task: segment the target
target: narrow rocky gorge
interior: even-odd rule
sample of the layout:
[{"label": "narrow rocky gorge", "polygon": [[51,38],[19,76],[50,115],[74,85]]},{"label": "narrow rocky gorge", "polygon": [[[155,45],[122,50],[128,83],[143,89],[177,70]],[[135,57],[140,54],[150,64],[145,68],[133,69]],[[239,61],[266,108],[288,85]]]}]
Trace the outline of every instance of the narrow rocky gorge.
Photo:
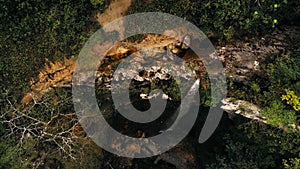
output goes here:
[{"label": "narrow rocky gorge", "polygon": [[[129,65],[138,69],[142,69],[143,57],[151,57],[155,60],[167,61],[171,57],[182,57],[186,64],[194,74],[194,77],[189,74],[184,76],[184,70],[175,67],[174,71],[182,75],[188,80],[200,78],[202,90],[209,90],[209,79],[204,78],[206,70],[201,60],[187,49],[182,50],[180,44],[175,48],[170,46],[179,43],[174,39],[156,35],[147,35],[144,39],[138,42],[130,42],[126,41],[115,44],[109,51],[97,70],[97,78],[94,84],[88,84],[99,89],[106,89],[110,90],[114,71],[120,62],[124,61],[129,56],[133,56],[134,59],[128,62]],[[290,35],[289,31],[298,30],[300,29],[289,28],[282,31],[277,30],[273,33],[278,35],[277,38],[267,35],[258,39],[250,39],[246,41],[237,41],[234,43],[223,46],[217,46],[214,57],[222,62],[226,71],[227,78],[245,85],[249,85],[254,77],[262,73],[261,64],[266,60],[273,59],[275,53],[286,52],[287,43],[285,41]],[[43,94],[49,92],[55,88],[71,87],[72,80],[72,76],[76,62],[75,57],[61,62],[53,62],[46,61],[44,69],[40,71],[39,76],[31,81],[32,92],[27,93],[22,100],[22,104],[28,105],[31,101],[41,98]],[[158,62],[158,66],[151,66],[145,69],[142,74],[134,71],[125,72],[126,68],[119,75],[115,77],[117,81],[121,81],[125,79],[133,79],[136,86],[141,89],[151,83],[155,83],[161,81],[171,81],[171,75],[167,72],[171,69],[164,69],[167,65],[162,62]],[[158,163],[161,160],[171,164],[179,168],[191,168],[187,166],[197,166],[197,155],[193,153],[192,148],[185,148],[186,144],[179,144],[176,149],[158,156],[154,163]],[[222,108],[229,113],[233,113],[244,116],[252,120],[256,120],[266,124],[266,122],[259,112],[260,108],[253,104],[246,101],[234,101],[234,99],[227,98],[223,100],[223,104]],[[148,91],[150,90],[147,86],[140,95],[140,99],[149,99]],[[176,100],[176,96],[171,94],[165,96],[165,99]],[[88,72],[82,76],[86,78],[92,77],[88,74],[94,72]],[[141,131],[140,137],[148,136]],[[241,113],[240,107],[246,107]]]}]

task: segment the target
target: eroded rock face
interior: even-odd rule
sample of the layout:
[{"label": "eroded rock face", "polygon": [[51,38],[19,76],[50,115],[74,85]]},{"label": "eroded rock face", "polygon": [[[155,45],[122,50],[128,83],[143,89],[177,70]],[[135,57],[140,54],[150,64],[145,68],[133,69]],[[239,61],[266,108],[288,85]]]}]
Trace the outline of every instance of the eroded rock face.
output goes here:
[{"label": "eroded rock face", "polygon": [[[163,35],[147,35],[141,42],[118,42],[109,50],[105,56],[98,56],[104,48],[108,47],[112,44],[95,45],[89,52],[98,61],[100,57],[101,62],[98,70],[88,70],[79,72],[80,80],[84,82],[84,85],[93,87],[110,89],[113,76],[117,82],[127,79],[133,79],[134,81],[141,82],[155,80],[169,81],[171,74],[179,75],[182,77],[181,81],[187,81],[200,79],[200,86],[205,90],[209,88],[209,79],[206,78],[206,69],[203,63],[201,56],[197,56],[188,46],[192,42],[191,37],[180,34],[179,37],[183,39],[183,43],[177,40]],[[55,87],[70,87],[76,61],[75,59],[66,59],[61,62],[47,62],[44,69],[40,73],[39,77],[32,81],[32,88],[33,92],[27,94],[21,103],[27,104],[34,98],[42,91],[48,91]],[[120,68],[124,70],[119,74],[114,76],[114,72],[124,60],[130,69]],[[140,75],[140,71],[144,69],[146,73],[142,76]],[[126,59],[129,55],[132,59],[127,61]],[[151,63],[145,63],[150,57]],[[77,84],[82,83],[73,81],[73,84]],[[213,57],[210,59],[220,59],[217,57]],[[215,74],[222,73],[220,72],[212,72]],[[179,61],[181,63],[174,63]]]},{"label": "eroded rock face", "polygon": [[247,85],[251,83],[251,77],[255,74],[259,74],[261,71],[261,63],[267,59],[272,59],[278,53],[285,53],[286,47],[288,46],[287,41],[292,35],[289,33],[289,29],[284,31],[275,30],[272,34],[264,36],[258,39],[254,38],[246,40],[237,40],[230,44],[224,46],[220,46],[216,47],[219,56],[224,64],[225,64],[226,72],[233,80]]},{"label": "eroded rock face", "polygon": [[[132,2],[130,1],[132,0],[114,0],[116,1],[112,1],[106,10],[102,13],[97,13],[97,20],[101,26],[108,24],[114,20],[123,17],[126,13]],[[119,32],[119,35],[121,39],[123,38],[125,29],[124,26],[119,27],[111,27],[111,29],[116,30]],[[121,24],[123,25],[123,23]]]},{"label": "eroded rock face", "polygon": [[75,57],[70,59],[65,59],[62,61],[51,62],[47,60],[46,61],[44,69],[40,71],[38,76],[37,79],[31,79],[30,83],[32,91],[26,94],[25,95],[21,101],[21,103],[26,105],[30,103],[33,99],[40,99],[43,95],[43,94],[48,92],[52,89],[56,87],[71,87],[72,76],[74,69],[76,61]]},{"label": "eroded rock face", "polygon": [[[247,118],[251,120],[253,120],[266,124],[270,125],[267,120],[261,113],[261,108],[258,106],[250,102],[243,100],[237,100],[233,98],[227,98],[222,100],[223,106],[222,104],[221,108],[228,113],[229,117],[233,117],[237,115],[240,115]],[[300,130],[300,126],[299,126],[295,124],[289,124],[288,126],[294,129]],[[277,127],[284,130],[288,130],[288,128],[284,126],[279,126]]]},{"label": "eroded rock face", "polygon": [[[108,57],[105,57],[97,73],[97,86],[99,88],[105,87],[111,88],[110,83],[113,77],[115,81],[134,80],[134,81],[141,82],[153,81],[156,80],[167,81],[170,80],[173,75],[180,75],[181,81],[190,81],[191,80],[195,81],[195,78],[201,78],[201,86],[204,88],[208,88],[208,80],[204,78],[205,77],[206,70],[200,57],[189,50],[185,49],[177,49],[181,51],[172,52],[174,48],[170,49],[169,46],[172,46],[170,44],[177,44],[177,40],[173,39],[164,36],[149,35],[144,40],[137,44],[134,43],[130,45],[128,43],[119,43],[119,47],[114,47],[114,48],[127,48],[130,47],[132,49],[120,57],[118,54],[115,55],[109,52]],[[117,59],[112,59],[113,57],[116,58],[115,56],[118,55]],[[115,73],[115,70],[118,69],[118,74]],[[130,57],[130,59],[127,58]]]},{"label": "eroded rock face", "polygon": [[[96,80],[97,84],[105,87],[109,87],[109,83],[111,82],[113,70],[113,66],[117,65],[123,59],[134,52],[138,50],[148,51],[148,54],[152,53],[153,56],[161,52],[162,52],[163,48],[174,41],[174,39],[167,38],[163,37],[163,38],[156,36],[148,36],[140,43],[120,42],[115,44],[114,47],[109,50],[103,61],[103,66],[99,68],[96,76]],[[45,93],[50,91],[56,87],[71,87],[72,78],[76,62],[75,57],[70,59],[65,59],[62,61],[51,62],[46,60],[45,66],[40,72],[37,78],[31,80],[31,83],[30,81],[32,92],[26,93],[21,102],[23,104],[28,104],[34,99],[39,99]],[[87,80],[94,77],[95,71],[82,71],[81,80],[86,81],[96,81],[94,80]],[[127,76],[132,76],[132,72],[124,72],[124,74],[117,78],[121,79]],[[137,63],[142,63],[143,59],[137,60],[136,58],[135,63],[130,63],[133,65],[140,65]],[[101,46],[96,46],[94,50],[100,50]],[[96,84],[92,83],[84,85],[93,86]],[[97,51],[90,51],[94,53],[97,53]],[[151,48],[153,44],[156,47]],[[136,79],[141,81],[141,79]]]},{"label": "eroded rock face", "polygon": [[[130,156],[135,156],[135,154],[144,154],[150,156],[155,153],[159,153],[159,150],[155,144],[149,139],[144,139],[144,140],[141,144],[134,142],[129,142],[128,140],[119,138],[119,140],[114,140],[112,143],[112,148],[116,150],[114,151],[121,153],[119,154],[124,154],[127,156],[132,157]],[[152,146],[148,146],[149,145],[154,145]],[[146,144],[147,146],[145,146]]]},{"label": "eroded rock face", "polygon": [[160,161],[163,161],[170,164],[174,165],[176,168],[177,169],[201,169],[201,164],[199,164],[199,160],[197,154],[191,144],[184,143],[180,143],[169,151],[162,154],[158,156],[154,162],[154,164],[156,164]]},{"label": "eroded rock face", "polygon": [[[271,58],[277,53],[286,53],[286,48],[288,48],[287,39],[297,39],[299,36],[299,28],[289,27],[282,31],[276,30],[271,34],[260,38],[240,41],[238,40],[231,44],[224,46],[216,46],[217,52],[214,54],[214,58],[222,61],[229,77],[236,81],[247,85],[251,83],[252,76],[261,72],[260,64],[266,59]],[[178,56],[180,55],[192,70],[196,78],[200,78],[202,88],[206,89],[209,85],[205,79],[202,79],[206,72],[202,62],[191,50],[185,49],[182,51],[175,47],[178,46],[178,40],[176,40],[166,36],[148,35],[140,42],[122,42],[116,43],[112,49],[107,54],[104,59],[101,67],[99,67],[96,77],[97,86],[103,86],[107,88],[111,87],[109,84],[111,81],[114,69],[123,59],[132,54],[136,56],[134,61],[129,62],[132,65],[136,65],[136,67],[140,67],[143,62],[143,58],[140,56],[144,56],[172,58],[172,53],[170,56],[170,51],[174,53]],[[29,104],[34,99],[38,99],[46,92],[56,87],[70,87],[76,59],[66,59],[60,62],[51,62],[47,61],[44,68],[36,79],[31,80],[31,84],[32,92],[27,93],[22,100],[22,104]],[[159,68],[152,67],[147,70],[148,74],[150,75],[154,73],[156,77],[162,80],[167,80],[167,77],[162,74],[169,73]],[[119,80],[134,76],[137,72],[131,71],[119,75],[121,77],[115,77]],[[149,80],[150,78],[135,76],[134,80],[141,82]],[[86,72],[81,76],[87,79],[91,77],[94,72]],[[167,35],[176,32],[171,30],[164,33]],[[187,38],[186,43],[190,43],[192,41]],[[179,37],[185,39],[184,35],[180,34]],[[167,48],[171,49],[168,54]],[[185,31],[176,31],[180,33]],[[94,84],[86,84],[89,85],[94,86]]]},{"label": "eroded rock face", "polygon": [[245,117],[250,119],[259,121],[265,123],[267,123],[265,119],[260,113],[261,109],[256,105],[247,101],[241,100],[236,100],[233,98],[227,98],[222,100],[223,106],[221,106],[222,109],[227,112],[233,114],[241,115]]}]

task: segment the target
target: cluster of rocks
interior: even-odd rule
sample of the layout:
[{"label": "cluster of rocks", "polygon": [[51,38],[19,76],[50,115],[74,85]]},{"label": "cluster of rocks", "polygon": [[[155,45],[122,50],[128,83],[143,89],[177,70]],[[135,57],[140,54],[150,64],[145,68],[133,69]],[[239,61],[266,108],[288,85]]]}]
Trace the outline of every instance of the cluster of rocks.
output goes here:
[{"label": "cluster of rocks", "polygon": [[[160,38],[156,36],[148,36],[145,40],[139,43],[125,44],[127,43],[119,43],[109,52],[99,68],[97,72],[93,71],[84,71],[80,76],[82,81],[92,82],[84,85],[101,88],[111,89],[111,82],[114,81],[120,85],[122,81],[131,80],[142,86],[147,83],[158,81],[171,81],[173,76],[179,76],[179,81],[186,81],[195,80],[195,78],[200,78],[202,88],[204,88],[206,79],[201,79],[205,76],[206,70],[201,59],[188,49],[180,50],[174,44],[179,43],[172,39]],[[296,36],[295,33],[300,31],[289,32],[276,30],[273,34],[267,35],[258,39],[252,39],[240,41],[223,46],[216,47],[216,53],[212,54],[213,59],[222,60],[227,74],[235,81],[247,84],[251,83],[251,77],[255,74],[261,71],[261,63],[265,60],[271,58],[277,53],[286,53],[287,44],[285,39],[290,39]],[[74,72],[75,60],[71,59],[70,61],[59,62],[51,64],[47,63],[44,70],[42,70],[37,80],[32,83],[32,88],[34,92],[28,93],[22,100],[22,104],[28,104],[35,95],[41,96],[45,92],[54,87],[71,86],[72,76]],[[178,168],[196,168],[197,164],[197,154],[190,152],[191,148],[186,148],[188,145],[178,145],[177,147],[166,153],[159,155],[155,161],[156,164],[161,160],[174,165]],[[236,100],[228,98],[223,100],[223,109],[229,113],[242,115],[251,119],[258,120],[265,123],[265,119],[259,114],[260,109],[256,106],[248,102],[240,100]],[[137,146],[121,147],[115,143],[115,148],[121,151],[145,151],[136,149]],[[142,98],[149,99],[149,96],[142,94]],[[179,55],[183,60],[177,60]],[[169,100],[169,95],[164,97]]]},{"label": "cluster of rocks", "polygon": [[286,40],[293,36],[286,31],[275,30],[272,34],[263,36],[263,37],[244,40],[237,40],[231,43],[224,46],[220,46],[216,47],[217,52],[221,61],[223,62],[225,66],[226,72],[229,76],[231,78],[235,81],[248,85],[251,81],[252,76],[261,72],[261,64],[266,60],[274,59],[275,56],[280,53],[283,54],[287,52],[286,50],[288,45]]},{"label": "cluster of rocks", "polygon": [[[204,77],[206,70],[200,57],[193,56],[188,58],[181,58],[178,56],[188,52],[183,50],[179,53],[173,53],[172,50],[174,50],[174,46],[170,45],[170,44],[178,42],[168,41],[166,42],[162,42],[160,45],[158,44],[151,48],[147,47],[143,47],[140,44],[136,47],[140,50],[133,50],[136,52],[130,53],[126,53],[121,59],[111,62],[108,58],[104,60],[97,73],[97,78],[96,80],[98,88],[106,88],[111,89],[111,82],[120,84],[124,81],[132,80],[141,84],[150,82],[159,81],[170,81],[176,76],[179,83],[193,80],[194,82],[196,78],[203,78],[202,82],[203,84],[206,82],[203,77]],[[83,77],[87,79],[87,76]],[[172,48],[168,47],[172,46]]]},{"label": "cluster of rocks", "polygon": [[241,100],[236,100],[233,98],[227,98],[222,100],[223,105],[221,107],[223,110],[229,113],[229,118],[230,116],[232,120],[234,115],[240,115],[252,120],[256,120],[265,123],[267,123],[265,119],[260,113],[261,109],[256,105],[247,101]]}]

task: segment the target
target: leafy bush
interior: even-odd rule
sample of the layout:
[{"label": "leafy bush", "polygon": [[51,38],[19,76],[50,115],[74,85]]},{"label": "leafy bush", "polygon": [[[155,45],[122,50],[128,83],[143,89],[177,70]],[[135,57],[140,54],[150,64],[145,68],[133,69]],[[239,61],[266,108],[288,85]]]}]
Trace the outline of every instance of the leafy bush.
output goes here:
[{"label": "leafy bush", "polygon": [[256,169],[268,169],[276,166],[275,161],[275,160],[271,155],[267,155],[267,151],[261,151],[266,148],[268,147],[263,147],[260,145],[250,142],[251,141],[238,140],[238,138],[232,138],[232,136],[227,135],[226,134],[224,138],[223,138],[226,143],[225,150],[225,152],[222,157],[222,155],[218,155],[216,158],[216,162],[208,165],[207,166],[208,169],[249,169],[247,168]]},{"label": "leafy bush", "polygon": [[[297,0],[285,1],[287,0],[273,0],[269,1],[261,0],[256,1],[248,0],[206,0],[202,1],[186,0],[180,0],[175,2],[171,0],[164,1],[154,0],[148,3],[144,3],[140,1],[135,0],[128,13],[157,11],[169,13],[180,17],[185,18],[193,23],[210,36],[219,38],[219,40],[230,39],[236,35],[254,34],[266,31],[275,26],[284,22],[290,22],[291,18],[295,22],[297,17],[291,17],[291,15],[295,15],[299,16],[299,10],[294,10],[296,6],[299,8],[300,4]],[[297,14],[291,14],[288,12],[291,8]]]},{"label": "leafy bush", "polygon": [[283,162],[284,168],[287,169],[299,169],[300,167],[300,158],[289,158],[288,160],[284,159]]},{"label": "leafy bush", "polygon": [[1,55],[0,60],[1,84],[1,88],[13,88],[12,91],[15,95],[21,91],[28,89],[27,82],[30,78],[36,75],[35,73],[43,65],[45,58],[52,60],[58,60],[78,54],[83,45],[87,39],[99,26],[90,19],[93,11],[98,10],[103,10],[105,5],[103,0],[93,1],[93,4],[82,0],[77,0],[73,1],[67,0],[54,0],[49,2],[37,0],[27,0],[23,1],[15,0],[10,1],[0,0],[0,20],[2,24],[0,26],[0,51]]},{"label": "leafy bush", "polygon": [[23,151],[19,144],[16,145],[12,144],[12,140],[8,140],[10,141],[10,143],[2,139],[1,138],[0,147],[0,155],[1,153],[0,162],[0,168],[7,169],[24,169],[29,167],[28,164],[28,162],[22,162],[22,158],[20,158],[20,157]]},{"label": "leafy bush", "polygon": [[294,158],[299,156],[300,150],[299,143],[300,145],[300,137],[299,133],[288,132],[260,123],[252,121],[247,123],[242,123],[236,126],[224,135],[221,143],[224,148],[224,152],[217,152],[216,161],[207,164],[207,168],[216,169],[214,168],[231,169],[238,169],[242,168],[246,169],[250,168],[267,169],[276,169],[280,168],[295,169],[291,167],[296,166],[297,162],[297,158]]},{"label": "leafy bush", "polygon": [[270,106],[263,109],[261,113],[265,118],[266,116],[267,122],[276,127],[279,126],[287,126],[294,123],[296,120],[296,116],[294,111],[292,110],[286,110],[284,105],[281,102],[277,101],[273,101]]},{"label": "leafy bush", "polygon": [[281,97],[283,101],[286,100],[287,104],[292,106],[295,111],[299,111],[300,109],[300,99],[296,94],[295,96],[295,92],[288,89],[284,90],[286,91],[286,95],[282,95],[282,97]]},{"label": "leafy bush", "polygon": [[263,102],[265,107],[262,112],[270,123],[276,126],[281,125],[285,125],[294,123],[297,119],[296,118],[299,114],[299,98],[298,96],[300,92],[300,59],[294,55],[290,54],[279,57],[277,57],[274,62],[266,65],[267,77],[269,81],[268,87],[269,86],[267,91],[264,91],[264,98]]},{"label": "leafy bush", "polygon": [[292,54],[286,54],[288,55],[281,56],[275,59],[274,63],[271,63],[267,65],[267,74],[269,79],[271,83],[270,86],[272,91],[278,91],[278,92],[278,94],[283,92],[283,89],[279,92],[277,88],[290,88],[296,92],[297,93],[295,94],[300,93],[299,83],[300,85],[300,58],[296,56],[290,55]]}]

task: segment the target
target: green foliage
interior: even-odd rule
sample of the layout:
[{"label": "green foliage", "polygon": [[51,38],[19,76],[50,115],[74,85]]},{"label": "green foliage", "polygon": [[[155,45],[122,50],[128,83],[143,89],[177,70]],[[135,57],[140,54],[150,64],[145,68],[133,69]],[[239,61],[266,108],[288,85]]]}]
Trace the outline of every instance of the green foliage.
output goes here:
[{"label": "green foliage", "polygon": [[264,153],[259,153],[259,150],[254,146],[248,145],[244,143],[240,142],[235,142],[237,143],[229,143],[227,147],[226,148],[226,153],[227,153],[226,157],[217,157],[218,162],[207,166],[208,169],[250,169],[248,168],[255,169],[264,169],[262,168],[268,169],[268,167],[273,166],[274,166],[274,164],[273,160],[270,156],[265,158]]},{"label": "green foliage", "polygon": [[37,0],[27,0],[23,1],[15,0],[10,1],[0,0],[0,11],[1,9],[0,19],[1,23],[6,23],[0,25],[0,51],[1,55],[0,60],[1,84],[1,88],[13,88],[12,93],[17,94],[22,90],[28,90],[27,82],[30,78],[35,76],[38,69],[43,65],[45,58],[52,60],[59,60],[67,57],[76,56],[89,36],[98,28],[97,24],[91,21],[91,15],[94,10],[103,10],[105,3],[97,4],[97,7],[90,3],[82,0],[77,0],[73,1],[67,0],[56,0],[49,2]]},{"label": "green foliage", "polygon": [[290,110],[286,110],[285,107],[281,102],[277,101],[273,101],[269,107],[265,107],[261,112],[264,117],[266,117],[267,121],[272,125],[276,127],[279,126],[287,126],[294,123],[296,120],[296,116],[294,111]]},{"label": "green foliage", "polygon": [[[286,55],[274,55],[274,61],[269,60],[264,69],[266,73],[264,73],[261,82],[256,80],[249,86],[243,86],[243,89],[239,88],[235,93],[242,92],[246,95],[250,92],[256,92],[255,101],[263,108],[261,112],[268,122],[272,127],[257,123],[242,124],[243,132],[239,130],[234,132],[234,134],[231,138],[235,144],[240,145],[235,142],[241,142],[246,147],[254,145],[254,151],[259,157],[261,153],[266,160],[260,160],[260,162],[270,161],[258,168],[291,168],[295,167],[298,168],[297,164],[297,160],[290,160],[299,156],[300,151],[299,147],[300,143],[299,132],[294,132],[298,130],[288,130],[291,128],[290,124],[298,124],[296,117],[299,116],[299,112],[295,110],[298,108],[299,93],[300,91],[300,66],[300,60],[297,53],[297,48],[293,48],[294,44],[291,44],[291,52]],[[227,157],[233,153],[237,156],[244,153],[244,151],[237,153],[236,149],[231,150],[223,156],[219,157],[214,165],[218,165],[222,167],[228,165],[230,166],[231,162]],[[243,140],[242,133],[246,134],[248,140]],[[283,127],[279,130],[278,126]],[[250,164],[252,161],[246,163]],[[251,166],[252,168],[258,166]],[[240,132],[242,134],[236,134]]]},{"label": "green foliage", "polygon": [[[283,8],[282,9],[280,13],[277,14],[282,18],[282,20],[285,22],[291,24],[295,24],[299,25],[300,13],[300,1],[296,0],[282,0],[283,4],[286,4],[282,7],[279,5],[280,6],[277,8],[281,8]],[[289,12],[286,12],[287,11]]]},{"label": "green foliage", "polygon": [[222,156],[218,155],[216,158],[217,162],[207,165],[208,169],[242,169],[249,169],[247,168],[256,169],[268,169],[273,167],[276,166],[274,157],[267,155],[266,151],[261,151],[266,148],[268,147],[263,147],[254,143],[252,143],[249,141],[242,140],[238,140],[238,138],[232,138],[232,136],[226,135],[225,134],[224,140],[226,145],[225,146],[225,151],[224,156]]},{"label": "green foliage", "polygon": [[264,91],[264,100],[261,101],[265,107],[263,110],[264,115],[271,124],[275,126],[282,125],[287,125],[288,123],[292,124],[292,123],[296,122],[296,116],[298,115],[299,105],[299,98],[298,94],[300,91],[300,59],[292,53],[278,57],[277,57],[273,63],[269,63],[266,67],[267,77],[269,82],[268,87],[268,91]]},{"label": "green foliage", "polygon": [[260,86],[258,84],[254,83],[252,83],[251,88],[253,91],[257,93],[260,92]]},{"label": "green foliage", "polygon": [[90,3],[95,7],[99,6],[100,4],[100,6],[104,4],[104,0],[90,0]]},{"label": "green foliage", "polygon": [[290,132],[286,132],[282,130],[277,128],[273,128],[266,125],[260,124],[250,124],[252,123],[241,126],[241,128],[246,135],[250,142],[254,142],[258,147],[260,149],[273,156],[277,161],[281,163],[281,159],[279,158],[285,157],[285,158],[299,154],[300,150],[299,144],[300,142],[300,135],[297,133]]},{"label": "green foliage", "polygon": [[10,144],[12,143],[3,144],[3,142],[0,146],[2,150],[6,150],[5,153],[1,153],[0,164],[0,168],[7,169],[23,169],[30,168],[29,161],[24,161],[24,160],[21,156],[23,150],[22,149],[19,144],[15,145]]},{"label": "green foliage", "polygon": [[299,169],[300,167],[300,158],[289,158],[288,160],[284,159],[283,160],[283,164],[285,169]]},{"label": "green foliage", "polygon": [[300,88],[297,88],[297,83],[299,83],[300,81],[300,58],[296,56],[292,56],[291,54],[288,54],[283,56],[276,58],[275,62],[269,64],[267,70],[267,74],[269,78],[271,83],[271,87],[275,89],[274,90],[282,87],[287,88],[291,87],[296,93],[300,92]]},{"label": "green foliage", "polygon": [[299,111],[300,109],[300,100],[299,96],[295,95],[295,92],[288,89],[284,90],[286,91],[286,95],[282,95],[282,97],[281,97],[283,101],[286,100],[287,104],[293,106],[293,108],[295,111]]},{"label": "green foliage", "polygon": [[[40,168],[100,168],[102,158],[101,153],[101,149],[96,145],[86,138],[72,134],[72,129],[77,122],[74,114],[73,116],[70,112],[74,112],[70,90],[62,89],[55,89],[57,90],[45,94],[41,99],[31,104],[26,108],[22,110],[22,106],[14,107],[17,104],[11,97],[1,95],[3,97],[4,101],[11,100],[12,105],[8,104],[1,105],[0,114],[0,168],[27,168],[36,168],[38,164]],[[76,157],[76,159],[70,158],[70,155]],[[6,123],[10,120],[11,124]],[[20,113],[21,110],[25,114]]]},{"label": "green foliage", "polygon": [[[217,152],[216,161],[209,164],[207,164],[207,168],[216,169],[214,168],[233,169],[238,169],[242,168],[246,169],[250,168],[265,169],[271,169],[284,168],[284,164],[283,159],[290,159],[298,156],[300,152],[300,137],[299,133],[285,132],[277,128],[274,128],[264,124],[255,122],[250,122],[246,123],[242,123],[238,125],[225,134],[223,138],[223,143],[221,143],[224,148],[224,152]],[[291,166],[294,166],[292,160],[286,163]]]},{"label": "green foliage", "polygon": [[[142,12],[157,11],[169,13],[186,19],[192,22],[207,34],[212,37],[219,38],[219,40],[230,39],[236,35],[255,34],[267,31],[284,22],[289,22],[293,21],[296,22],[296,17],[290,17],[296,14],[299,16],[300,11],[294,10],[296,6],[299,10],[300,3],[296,0],[287,1],[277,0],[266,1],[264,0],[253,1],[249,0],[206,0],[202,1],[186,0],[180,0],[175,2],[171,0],[162,1],[160,0],[154,0],[149,3],[143,3],[142,1],[134,0],[129,13]],[[292,14],[288,12],[291,9],[296,12]]]},{"label": "green foliage", "polygon": [[[90,20],[92,13],[96,10],[103,11],[107,1],[101,0],[92,0],[88,1],[80,0],[54,0],[50,1],[32,0],[0,0],[0,29],[0,50],[1,54],[0,61],[0,102],[1,118],[9,118],[11,114],[2,115],[15,110],[2,102],[7,99],[13,99],[3,97],[4,93],[14,94],[13,100],[17,100],[16,94],[23,95],[20,91],[29,90],[27,82],[43,64],[45,58],[56,60],[77,55],[79,51],[87,39],[99,26]],[[269,1],[263,0],[254,1],[250,0],[206,0],[202,1],[186,0],[171,1],[153,0],[146,3],[144,1],[134,0],[129,13],[133,13],[145,11],[159,11],[173,14],[191,21],[210,36],[221,39],[232,39],[235,35],[254,34],[264,31],[286,22],[296,24],[300,17],[300,0],[273,0]],[[207,165],[211,168],[273,168],[277,166],[293,169],[299,168],[300,138],[298,133],[283,132],[276,128],[266,127],[251,123],[246,123],[239,129],[233,132],[230,137],[224,137],[224,153],[218,156],[215,163]],[[85,139],[76,141],[77,146],[74,151],[80,154],[78,160],[71,160],[62,156],[66,154],[58,150],[57,145],[32,136],[20,143],[21,130],[15,132],[12,136],[8,138],[9,126],[0,123],[0,168],[34,168],[33,164],[45,153],[49,154],[45,162],[58,160],[66,168],[100,168],[102,160],[101,152],[97,146],[91,144]],[[264,93],[266,108],[263,109],[263,114],[272,125],[277,126],[290,124],[294,122],[299,109],[300,80],[300,58],[292,55],[276,58],[275,62],[267,65],[268,92],[256,83],[251,84],[251,91]],[[71,100],[62,101],[66,96],[69,100],[71,96],[67,93],[49,93],[43,97],[43,104],[34,105],[31,110],[26,113],[32,117],[44,121],[49,121],[51,113],[64,114],[73,110]],[[176,82],[169,87],[164,89],[173,98],[180,98]],[[74,121],[62,122],[60,118],[57,122],[53,122],[54,129],[57,123],[62,128],[69,128],[74,125]],[[18,121],[21,128],[29,126],[35,122],[23,116]],[[201,97],[201,101],[206,105],[210,105],[210,98]],[[54,105],[52,98],[62,96],[58,105]],[[201,95],[208,96],[210,91],[200,90]],[[289,89],[294,92],[287,92],[282,89]],[[289,104],[283,103],[280,97]],[[247,91],[243,91],[245,95]]]},{"label": "green foliage", "polygon": [[25,141],[23,145],[19,142],[14,139],[16,138],[10,137],[4,136],[4,137],[0,139],[0,168],[8,169],[21,169],[34,168],[32,162],[37,158],[39,153],[38,152],[35,147],[34,147],[37,141],[37,139],[29,138],[29,139]]}]

